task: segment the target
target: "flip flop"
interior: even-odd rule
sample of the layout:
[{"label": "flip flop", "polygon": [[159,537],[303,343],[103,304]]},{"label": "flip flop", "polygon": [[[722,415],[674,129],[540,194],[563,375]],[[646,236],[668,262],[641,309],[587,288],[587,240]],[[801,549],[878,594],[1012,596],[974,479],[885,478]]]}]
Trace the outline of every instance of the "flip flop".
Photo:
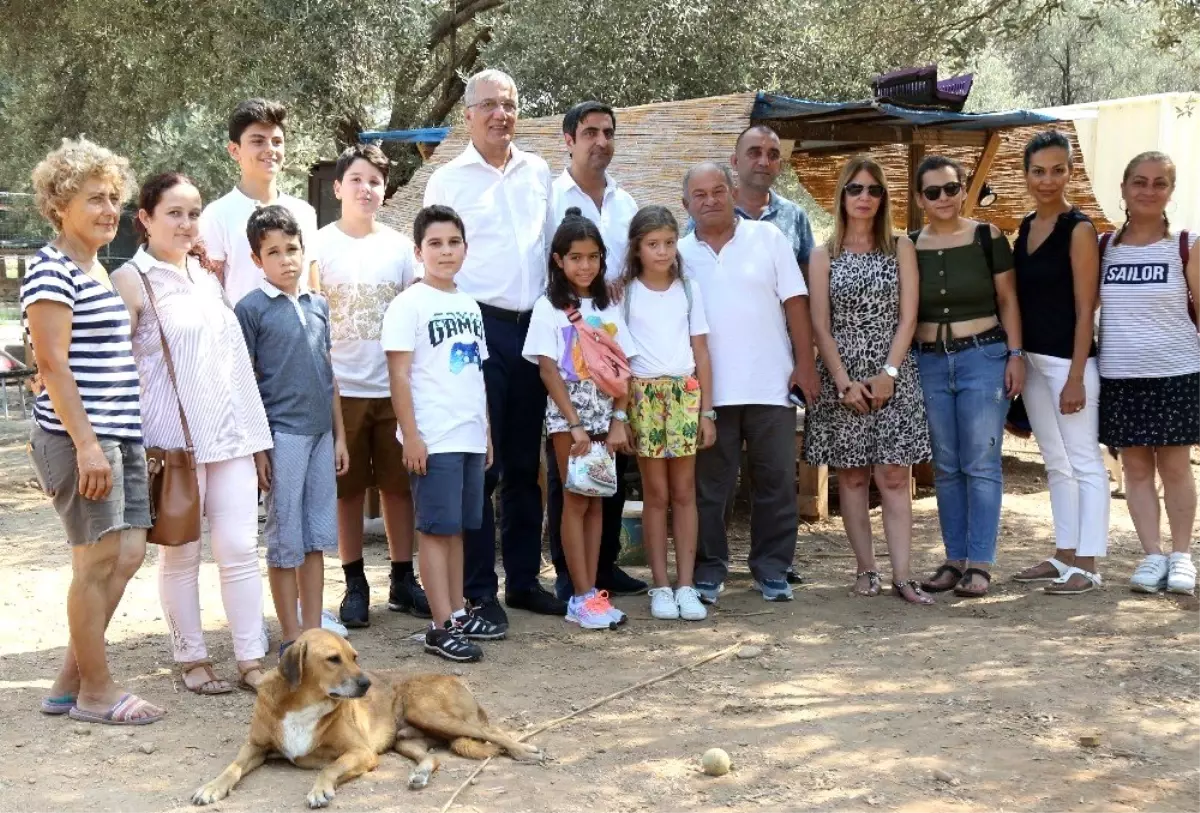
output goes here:
[{"label": "flip flop", "polygon": [[[990,573],[978,568],[967,568],[962,579],[953,589],[954,594],[961,597],[970,598],[981,598],[987,595],[991,579]],[[976,590],[963,586],[972,582],[972,577],[977,575],[985,579],[986,585],[983,590]]]},{"label": "flip flop", "polygon": [[58,697],[47,697],[42,699],[40,703],[40,711],[44,714],[52,716],[60,716],[68,713],[75,705],[77,698],[75,694],[65,694]]},{"label": "flip flop", "polygon": [[75,706],[67,713],[71,719],[81,722],[120,726],[135,726],[146,725],[159,721],[165,717],[166,712],[161,710],[157,713],[141,717],[132,716],[141,710],[153,705],[131,693],[126,693],[107,711],[103,713],[88,711]]}]

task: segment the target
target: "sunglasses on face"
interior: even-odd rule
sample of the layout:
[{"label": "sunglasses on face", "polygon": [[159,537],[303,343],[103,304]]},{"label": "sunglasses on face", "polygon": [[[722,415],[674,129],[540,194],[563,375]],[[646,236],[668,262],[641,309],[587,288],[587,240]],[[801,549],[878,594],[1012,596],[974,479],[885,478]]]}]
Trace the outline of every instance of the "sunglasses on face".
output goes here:
[{"label": "sunglasses on face", "polygon": [[951,198],[957,196],[961,191],[963,187],[961,183],[957,182],[950,182],[943,185],[934,185],[928,186],[922,189],[922,195],[929,201],[935,201],[939,199],[944,191],[947,197]]},{"label": "sunglasses on face", "polygon": [[873,199],[881,199],[885,191],[884,186],[877,184],[865,185],[856,182],[845,185],[845,192],[848,197],[859,197],[865,190]]}]

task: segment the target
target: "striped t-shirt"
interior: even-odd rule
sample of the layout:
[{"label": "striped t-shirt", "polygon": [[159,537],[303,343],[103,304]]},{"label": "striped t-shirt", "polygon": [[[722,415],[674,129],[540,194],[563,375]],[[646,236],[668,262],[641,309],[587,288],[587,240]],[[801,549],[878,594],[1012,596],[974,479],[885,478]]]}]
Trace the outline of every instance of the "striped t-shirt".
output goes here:
[{"label": "striped t-shirt", "polygon": [[[1111,379],[1172,377],[1200,372],[1200,336],[1188,313],[1188,293],[1178,235],[1174,234],[1150,245],[1140,246],[1109,242],[1102,259],[1100,298],[1100,338],[1099,369],[1102,377]],[[1199,246],[1194,242],[1189,251],[1196,252]]]},{"label": "striped t-shirt", "polygon": [[[27,310],[31,304],[41,301],[59,302],[72,309],[71,335],[68,357],[69,368],[78,388],[84,409],[97,437],[142,442],[139,396],[139,379],[132,351],[130,317],[123,301],[118,294],[90,277],[69,258],[49,244],[37,253],[28,268],[19,294],[26,333],[33,347],[29,333]],[[35,401],[34,420],[45,431],[62,435],[68,434],[54,410],[48,390],[43,389]]]}]

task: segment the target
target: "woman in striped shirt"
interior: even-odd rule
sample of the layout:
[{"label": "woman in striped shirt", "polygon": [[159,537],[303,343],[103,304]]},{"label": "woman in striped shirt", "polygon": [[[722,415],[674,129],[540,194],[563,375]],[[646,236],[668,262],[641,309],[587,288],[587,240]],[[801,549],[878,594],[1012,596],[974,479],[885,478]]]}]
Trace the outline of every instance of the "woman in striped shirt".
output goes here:
[{"label": "woman in striped shirt", "polygon": [[43,387],[36,400],[29,450],[41,487],[52,499],[71,546],[72,580],[66,600],[70,636],[62,668],[40,708],[45,714],[66,714],[80,721],[119,725],[142,725],[162,719],[164,710],[116,686],[107,665],[105,631],[127,584],[143,562],[150,519],[145,452],[142,443],[137,374],[131,350],[129,314],[98,260],[98,251],[116,237],[122,204],[134,183],[127,160],[83,138],[65,141],[35,168],[32,179],[37,205],[58,235],[33,257],[19,295],[25,327]]},{"label": "woman in striped shirt", "polygon": [[[1200,249],[1194,236],[1171,230],[1165,211],[1175,188],[1176,167],[1167,155],[1153,151],[1136,156],[1126,167],[1121,188],[1128,219],[1114,236],[1102,238],[1099,372],[1101,379],[1099,415],[1101,443],[1121,450],[1128,509],[1146,555],[1131,577],[1133,591],[1153,593],[1166,588],[1169,592],[1193,594],[1197,573],[1189,552],[1197,505],[1196,485],[1190,467],[1190,447],[1200,442],[1200,338],[1187,306],[1200,296]],[[1172,539],[1171,554],[1163,554],[1159,500],[1155,484],[1156,471],[1163,484],[1163,498]]]},{"label": "woman in striped shirt", "polygon": [[[133,329],[133,351],[141,381],[142,418],[148,444],[174,449],[185,445],[180,409],[186,418],[193,442],[203,512],[208,520],[212,550],[220,575],[222,596],[243,686],[254,689],[264,676],[262,662],[267,643],[263,625],[263,589],[258,557],[257,474],[252,454],[272,447],[272,440],[242,332],[216,278],[201,265],[202,252],[198,247],[198,223],[202,207],[199,191],[186,176],[171,172],[149,179],[140,190],[137,226],[144,243],[132,260],[114,272],[113,279],[130,312]],[[199,694],[229,693],[229,683],[217,677],[208,658],[202,631],[198,583],[201,543],[197,540],[179,547],[163,547],[159,557],[159,594],[171,636],[174,657],[188,689]],[[178,389],[178,395],[169,373],[161,337],[167,342]]]}]

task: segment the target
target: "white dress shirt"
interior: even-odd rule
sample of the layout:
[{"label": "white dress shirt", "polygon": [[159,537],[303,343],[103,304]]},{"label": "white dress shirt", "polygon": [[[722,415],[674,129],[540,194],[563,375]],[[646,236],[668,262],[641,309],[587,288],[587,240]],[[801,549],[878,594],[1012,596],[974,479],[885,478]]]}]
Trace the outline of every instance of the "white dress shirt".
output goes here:
[{"label": "white dress shirt", "polygon": [[700,284],[709,331],[708,343],[713,374],[714,405],[770,405],[789,406],[788,383],[794,364],[782,303],[791,297],[808,295],[790,240],[770,222],[744,220],[736,218],[734,236],[717,254],[693,232],[678,243],[686,275]]},{"label": "white dress shirt", "polygon": [[605,244],[607,255],[605,278],[610,281],[618,279],[623,271],[628,237],[629,224],[639,208],[631,195],[619,187],[615,180],[606,174],[606,185],[602,200],[602,206],[598,209],[592,197],[580,188],[568,170],[564,171],[553,183],[553,220],[547,238],[548,244],[552,239],[554,231],[562,220],[568,208],[578,207],[583,215],[598,226]]},{"label": "white dress shirt", "polygon": [[530,311],[534,303],[545,291],[549,250],[546,235],[551,212],[551,174],[546,162],[537,156],[512,146],[509,159],[503,170],[490,165],[471,144],[458,156],[435,171],[426,185],[424,205],[442,204],[453,208],[461,217],[466,228],[467,253],[463,266],[455,280],[458,289],[485,304],[513,311]]}]

